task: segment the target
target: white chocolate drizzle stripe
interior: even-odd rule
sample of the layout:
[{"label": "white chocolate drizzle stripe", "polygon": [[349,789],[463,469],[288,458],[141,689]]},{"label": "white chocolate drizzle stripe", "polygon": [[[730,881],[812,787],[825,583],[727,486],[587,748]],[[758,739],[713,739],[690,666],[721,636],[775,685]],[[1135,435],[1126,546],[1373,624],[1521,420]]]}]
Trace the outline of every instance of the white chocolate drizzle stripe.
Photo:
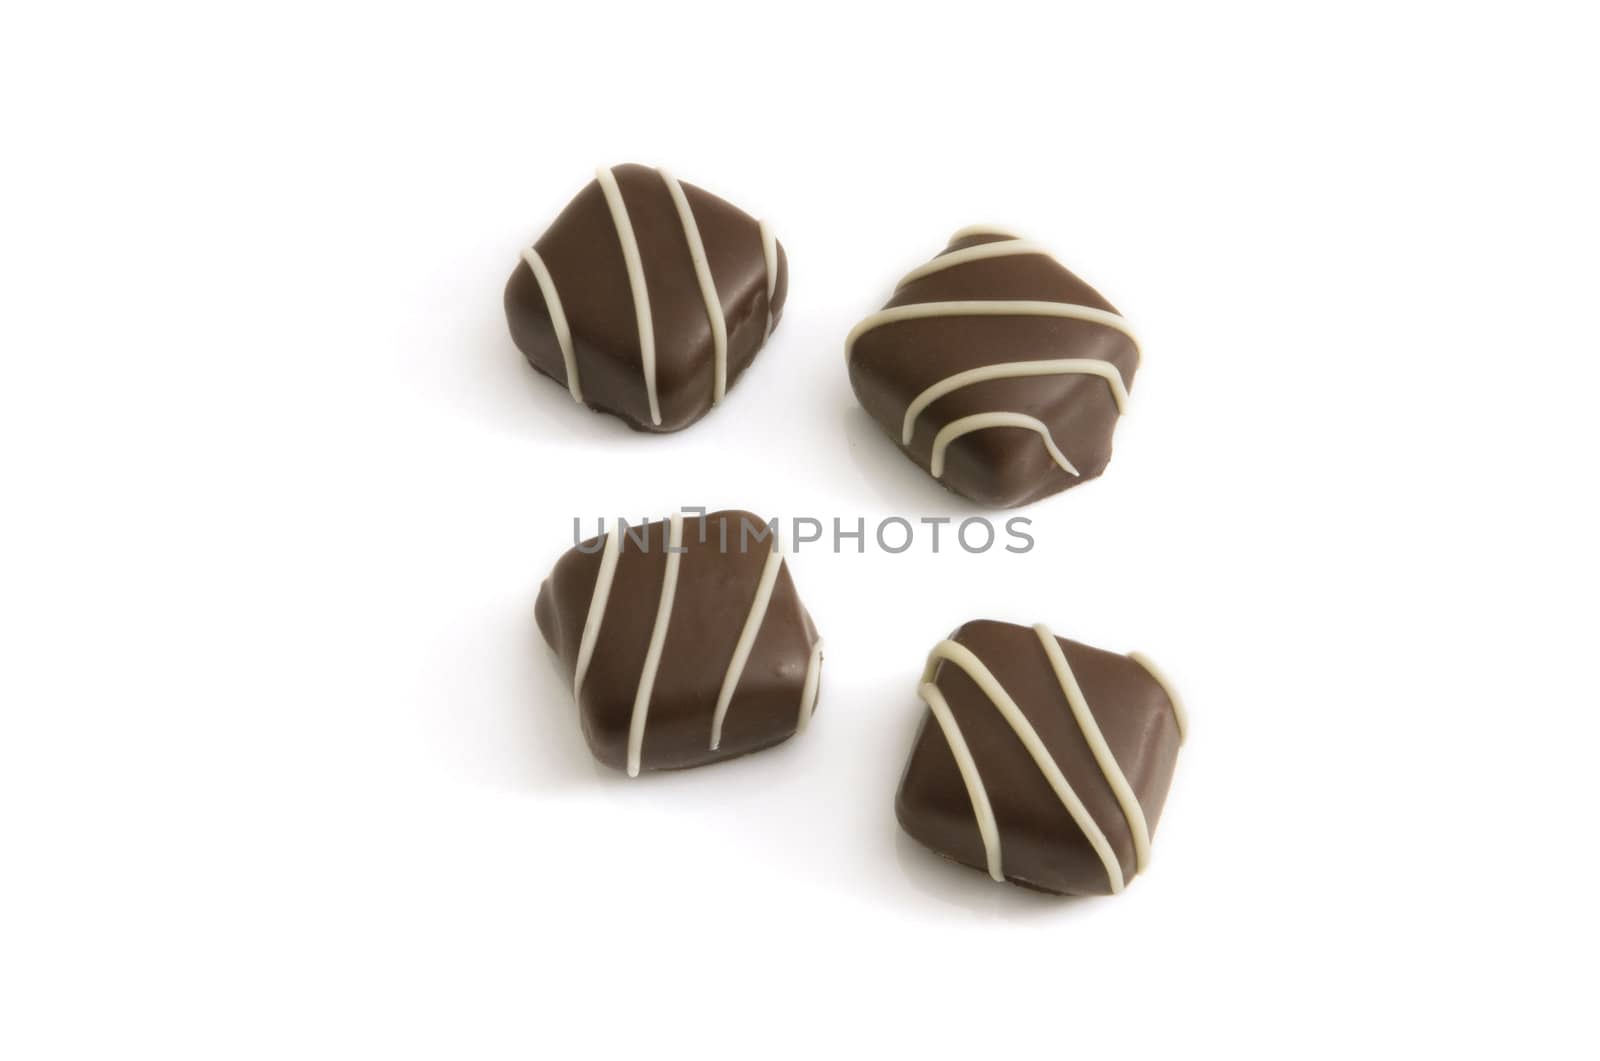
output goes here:
[{"label": "white chocolate drizzle stripe", "polygon": [[903,422],[902,443],[909,446],[913,435],[915,421],[924,409],[933,402],[959,389],[982,382],[1001,379],[1051,375],[1095,375],[1107,381],[1119,413],[1125,413],[1129,398],[1121,374],[1113,364],[1105,360],[1072,358],[1000,363],[983,366],[958,373],[933,384],[917,396],[908,407]]},{"label": "white chocolate drizzle stripe", "polygon": [[963,227],[955,232],[948,238],[947,243],[952,243],[979,236],[993,236],[1005,239],[1023,239],[1021,235],[1009,229],[998,226],[979,223]]},{"label": "white chocolate drizzle stripe", "polygon": [[534,248],[528,247],[522,255],[537,282],[546,305],[552,327],[562,355],[569,391],[576,402],[583,403],[582,395],[569,327],[559,295],[547,266]]},{"label": "white chocolate drizzle stripe", "polygon": [[852,356],[855,343],[867,332],[886,325],[910,320],[947,317],[994,316],[1043,317],[1078,320],[1105,325],[1121,332],[1128,337],[1139,355],[1138,340],[1127,321],[1118,314],[1091,307],[1069,303],[1027,300],[961,300],[955,301],[917,303],[893,307],[873,313],[856,325],[846,338],[845,353],[847,363]]},{"label": "white chocolate drizzle stripe", "polygon": [[627,772],[630,777],[637,777],[640,771],[642,746],[650,701],[673,608],[681,551],[683,517],[681,513],[672,515],[670,519],[662,588],[651,636],[646,653],[630,721],[627,756]]},{"label": "white chocolate drizzle stripe", "polygon": [[1123,890],[1124,880],[1120,864],[1103,832],[1082,803],[1034,728],[1014,700],[979,658],[964,646],[947,638],[934,647],[923,675],[923,683],[933,682],[940,660],[952,662],[968,675],[996,708],[1019,739],[1072,819],[1079,827],[1104,866],[1112,894]]},{"label": "white chocolate drizzle stripe", "polygon": [[823,643],[820,638],[812,649],[802,690],[796,729],[796,735],[804,732],[814,711],[820,682],[820,666],[823,656]]},{"label": "white chocolate drizzle stripe", "polygon": [[656,383],[654,329],[642,260],[627,208],[613,172],[603,167],[597,170],[597,179],[608,205],[624,258],[634,305],[643,371],[651,420],[654,425],[661,425]]},{"label": "white chocolate drizzle stripe", "polygon": [[1050,252],[1040,244],[1020,239],[1009,239],[991,242],[942,253],[905,274],[896,285],[897,291],[914,281],[950,268],[975,261],[1029,254],[1051,257]]},{"label": "white chocolate drizzle stripe", "polygon": [[957,438],[976,431],[998,427],[1016,427],[1028,429],[1038,434],[1054,462],[1070,475],[1081,475],[1057,446],[1050,433],[1048,426],[1036,418],[1025,414],[1010,412],[987,412],[960,418],[943,427],[935,437],[931,453],[930,472],[935,479],[942,477],[945,451],[949,444]]},{"label": "white chocolate drizzle stripe", "polygon": [[1147,867],[1150,856],[1150,842],[1147,822],[1137,796],[1132,789],[1096,721],[1068,660],[1053,634],[1045,624],[1036,624],[1034,628],[1060,684],[1072,713],[1096,762],[1099,766],[1125,817],[1135,850],[1136,871],[1141,872]]},{"label": "white chocolate drizzle stripe", "polygon": [[1004,882],[998,825],[981,776],[971,755],[970,750],[941,690],[934,683],[926,682],[919,687],[919,696],[928,706],[945,737],[967,791],[984,849],[988,873],[996,882]]},{"label": "white chocolate drizzle stripe", "polygon": [[777,250],[775,237],[766,220],[758,222],[764,257],[767,298],[767,316],[765,333],[770,336],[773,326],[773,300],[775,296],[777,280]]},{"label": "white chocolate drizzle stripe", "polygon": [[607,606],[619,554],[621,535],[615,528],[605,536],[598,570],[580,641],[573,681],[573,695],[577,699],[592,656]]},{"label": "white chocolate drizzle stripe", "polygon": [[725,315],[709,264],[701,235],[690,205],[680,184],[665,168],[657,170],[666,185],[676,207],[688,245],[692,265],[705,303],[713,341],[714,380],[713,405],[721,402],[726,390],[728,340]]},{"label": "white chocolate drizzle stripe", "polygon": [[724,720],[766,614],[775,583],[783,562],[783,555],[774,529],[773,546],[767,557],[757,584],[753,600],[726,671],[716,704],[712,722],[709,748],[716,751],[719,747]]},{"label": "white chocolate drizzle stripe", "polygon": [[1187,713],[1181,699],[1172,684],[1150,659],[1140,652],[1129,653],[1129,658],[1142,666],[1161,687],[1167,696],[1171,704],[1175,722],[1179,731],[1180,741],[1186,740],[1188,725]]}]

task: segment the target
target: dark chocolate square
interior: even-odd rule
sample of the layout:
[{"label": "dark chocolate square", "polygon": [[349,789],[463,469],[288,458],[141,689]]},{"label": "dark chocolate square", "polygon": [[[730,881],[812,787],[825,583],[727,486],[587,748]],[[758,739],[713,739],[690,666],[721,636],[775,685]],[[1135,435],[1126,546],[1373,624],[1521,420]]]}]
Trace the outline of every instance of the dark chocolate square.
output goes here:
[{"label": "dark chocolate square", "polygon": [[851,383],[861,403],[912,460],[957,493],[990,507],[1013,508],[1100,476],[1111,457],[1112,436],[1139,363],[1139,349],[1129,327],[1113,306],[1034,243],[997,229],[974,227],[956,232],[943,252],[905,276],[884,309],[860,322],[846,343]]},{"label": "dark chocolate square", "polygon": [[780,318],[788,289],[786,256],[767,226],[725,201],[664,171],[631,164],[602,169],[523,255],[507,283],[503,300],[513,340],[535,369],[566,385],[575,399],[644,431],[667,432],[682,429],[706,414],[748,367]]},{"label": "dark chocolate square", "polygon": [[1143,656],[1114,654],[1053,636],[1048,629],[984,620],[966,623],[932,651],[918,693],[928,706],[895,799],[897,816],[905,831],[935,852],[1004,880],[1052,893],[1081,895],[1117,893],[1148,863],[1149,843],[1164,805],[1185,726],[1183,708],[1168,683]]},{"label": "dark chocolate square", "polygon": [[729,511],[631,526],[582,543],[563,555],[541,588],[535,611],[541,631],[572,680],[583,731],[595,757],[634,776],[644,769],[678,769],[719,761],[778,744],[803,729],[814,709],[819,688],[822,643],[796,592],[775,529],[749,512]]}]

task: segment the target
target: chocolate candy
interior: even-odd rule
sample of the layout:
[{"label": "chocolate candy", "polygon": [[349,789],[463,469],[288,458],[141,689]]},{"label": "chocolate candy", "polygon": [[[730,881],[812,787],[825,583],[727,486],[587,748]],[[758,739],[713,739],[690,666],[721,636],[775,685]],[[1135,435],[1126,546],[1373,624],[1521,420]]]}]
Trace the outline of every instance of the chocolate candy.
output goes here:
[{"label": "chocolate candy", "polygon": [[998,229],[971,226],[954,234],[943,252],[904,276],[884,310],[867,317],[848,335],[846,353],[852,385],[863,406],[894,437],[907,455],[952,490],[985,505],[1013,508],[1099,476],[1110,459],[1112,435],[1139,363],[1139,348],[1128,325],[1113,306],[1034,243]]},{"label": "chocolate candy", "polygon": [[535,369],[566,385],[575,401],[617,416],[639,431],[670,432],[689,426],[712,408],[750,364],[781,316],[787,289],[786,256],[767,226],[720,199],[661,170],[625,165],[600,170],[521,259],[506,285],[504,303],[513,340]]},{"label": "chocolate candy", "polygon": [[984,620],[967,623],[931,651],[918,693],[929,708],[917,736],[896,799],[897,818],[908,834],[949,859],[988,871],[991,877],[1049,892],[1075,895],[1116,893],[1148,863],[1150,838],[1164,805],[1186,720],[1176,693],[1150,662],[1139,654],[1119,655],[1055,637],[1044,625],[1029,627]]},{"label": "chocolate candy", "polygon": [[539,628],[571,677],[583,731],[597,760],[635,776],[643,769],[675,769],[717,762],[779,743],[805,728],[818,695],[822,644],[792,582],[774,528],[748,512],[727,511],[611,529],[565,553],[541,588],[535,609]]}]

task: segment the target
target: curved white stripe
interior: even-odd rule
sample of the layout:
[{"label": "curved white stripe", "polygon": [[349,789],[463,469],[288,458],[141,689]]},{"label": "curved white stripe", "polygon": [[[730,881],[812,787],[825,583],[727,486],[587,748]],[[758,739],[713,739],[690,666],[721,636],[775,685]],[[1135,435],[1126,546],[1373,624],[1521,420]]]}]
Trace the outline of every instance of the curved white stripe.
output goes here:
[{"label": "curved white stripe", "polygon": [[580,641],[573,682],[573,695],[577,699],[589,665],[608,602],[619,553],[622,534],[618,527],[605,535],[597,576]]},{"label": "curved white stripe", "polygon": [[895,287],[897,291],[917,279],[966,263],[994,258],[1030,254],[1051,257],[1050,252],[1040,244],[1020,239],[1010,239],[976,245],[958,250],[943,253],[915,268],[903,276]]},{"label": "curved white stripe", "polygon": [[803,733],[814,710],[818,692],[823,649],[823,642],[819,639],[813,648],[809,661],[801,695],[801,701],[795,734]]},{"label": "curved white stripe", "polygon": [[758,222],[764,257],[767,292],[767,313],[766,334],[770,335],[773,325],[772,305],[776,290],[778,261],[775,237],[766,220]]},{"label": "curved white stripe", "polygon": [[997,427],[1019,427],[1031,430],[1040,436],[1051,457],[1064,470],[1075,477],[1080,474],[1055,444],[1048,427],[1041,421],[1025,414],[1004,411],[975,414],[955,420],[941,429],[935,437],[931,454],[930,471],[933,477],[940,478],[943,470],[945,450],[952,441],[960,436],[980,430]]},{"label": "curved white stripe", "polygon": [[981,777],[968,747],[944,696],[937,686],[931,683],[923,683],[919,688],[919,696],[928,706],[944,735],[968,793],[985,852],[988,873],[996,882],[1004,882],[998,825]]},{"label": "curved white stripe", "polygon": [[902,443],[910,445],[916,419],[927,406],[938,399],[961,388],[989,380],[1036,376],[1078,374],[1100,376],[1109,385],[1119,413],[1125,413],[1129,398],[1120,372],[1108,361],[1078,358],[999,363],[980,367],[957,373],[934,384],[919,394],[908,407],[903,420]]},{"label": "curved white stripe", "polygon": [[1148,657],[1138,652],[1129,653],[1129,658],[1144,667],[1163,689],[1171,704],[1175,721],[1179,731],[1180,741],[1186,739],[1188,726],[1187,713],[1179,696],[1175,689],[1165,676]]},{"label": "curved white stripe", "polygon": [[662,588],[651,637],[647,649],[632,711],[629,730],[627,771],[630,777],[636,777],[640,771],[642,744],[651,696],[673,607],[681,552],[683,516],[676,512],[670,518]]},{"label": "curved white stripe", "polygon": [[994,705],[1017,736],[1073,820],[1079,827],[1105,868],[1111,891],[1117,893],[1124,889],[1124,881],[1120,864],[1103,832],[1090,815],[1031,724],[1013,699],[979,658],[963,645],[947,639],[934,646],[923,675],[923,683],[933,681],[939,662],[945,660],[955,664],[971,678]]},{"label": "curved white stripe", "polygon": [[534,248],[530,247],[524,251],[522,256],[532,272],[541,291],[562,356],[569,390],[575,401],[583,401],[569,327],[559,295],[547,266]]},{"label": "curved white stripe", "polygon": [[1150,856],[1150,841],[1147,823],[1140,803],[1103,735],[1061,647],[1048,627],[1041,623],[1034,626],[1080,730],[1115,797],[1127,822],[1135,850],[1136,870],[1141,872],[1147,867]]},{"label": "curved white stripe", "polygon": [[622,194],[612,171],[603,167],[597,170],[597,178],[609,208],[625,261],[634,304],[642,364],[652,424],[661,425],[656,383],[655,348],[653,322],[642,261],[636,238]]},{"label": "curved white stripe", "polygon": [[714,711],[709,746],[712,751],[719,748],[723,723],[739,681],[755,642],[769,605],[773,589],[783,561],[783,555],[774,529],[774,542],[761,573],[750,609],[726,671]]},{"label": "curved white stripe", "polygon": [[725,394],[727,370],[727,348],[728,342],[725,315],[709,265],[701,235],[690,205],[680,184],[665,168],[657,170],[668,189],[678,213],[687,242],[694,271],[705,303],[713,341],[714,380],[713,405],[719,403]]},{"label": "curved white stripe", "polygon": [[997,226],[980,223],[966,226],[953,233],[946,242],[952,243],[977,236],[996,236],[1005,239],[1023,239],[1021,235],[1009,229]]},{"label": "curved white stripe", "polygon": [[1091,307],[1067,303],[1027,300],[963,300],[957,301],[916,303],[880,310],[861,321],[848,335],[845,346],[846,361],[851,358],[855,343],[866,332],[888,324],[909,320],[944,317],[993,316],[1048,317],[1079,320],[1106,325],[1123,333],[1133,342],[1136,354],[1140,352],[1138,340],[1127,321],[1120,315]]}]

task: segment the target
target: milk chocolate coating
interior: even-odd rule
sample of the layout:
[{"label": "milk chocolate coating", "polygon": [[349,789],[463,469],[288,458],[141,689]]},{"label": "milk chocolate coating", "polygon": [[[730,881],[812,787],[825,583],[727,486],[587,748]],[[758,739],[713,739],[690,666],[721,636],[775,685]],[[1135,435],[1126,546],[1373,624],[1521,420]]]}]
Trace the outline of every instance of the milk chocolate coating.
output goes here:
[{"label": "milk chocolate coating", "polygon": [[[1106,867],[1003,715],[964,670],[947,660],[940,662],[933,682],[945,697],[973,759],[997,822],[1004,877],[1010,882],[1053,893],[1083,895],[1110,893]],[[950,638],[975,653],[1012,697],[1115,852],[1125,881],[1138,872],[1131,826],[1068,703],[1061,684],[1034,628],[982,619],[964,624]],[[1181,739],[1177,710],[1164,687],[1143,665],[1128,657],[1056,637],[1101,732],[1137,799],[1151,835],[1163,810]],[[974,868],[986,868],[986,852],[971,799],[944,731],[926,710],[897,794],[895,812],[904,831],[940,855]]]},{"label": "milk chocolate coating", "polygon": [[[758,542],[753,534],[765,532],[766,523],[747,511],[728,511],[684,518],[675,593],[643,732],[642,769],[686,768],[724,760],[774,745],[791,737],[812,705],[801,703],[808,670],[819,637],[784,564],[778,569],[767,608],[725,716],[718,749],[709,748],[714,710],[771,548],[771,538]],[[664,521],[631,527],[621,538],[612,583],[578,701],[581,726],[594,757],[611,767],[627,769],[630,724],[661,597],[667,560],[668,524]],[[570,686],[602,559],[599,537],[564,553],[540,589],[535,614],[543,637],[558,656]],[[741,521],[752,530],[741,545]]]},{"label": "milk chocolate coating", "polygon": [[[615,415],[639,431],[672,432],[692,424],[712,408],[714,389],[713,334],[706,303],[695,272],[685,228],[660,171],[629,163],[612,168],[638,244],[653,323],[656,377],[661,423],[652,423],[633,294],[617,228],[599,183],[591,180],[533,245],[549,271],[567,321],[584,401],[590,408]],[[774,327],[781,315],[787,292],[787,258],[778,244],[775,288],[769,305],[766,260],[758,221],[722,199],[684,181],[683,188],[697,226],[726,321],[728,390],[749,365],[766,340],[769,311]],[[564,384],[568,383],[563,356],[540,285],[526,261],[519,261],[505,288],[504,303],[512,338],[534,369]]]},{"label": "milk chocolate coating", "polygon": [[[1109,461],[1119,410],[1105,380],[1091,375],[1036,376],[990,380],[963,387],[935,400],[918,416],[909,446],[901,443],[903,418],[911,402],[928,387],[968,369],[1009,362],[1075,358],[1106,360],[1115,366],[1130,391],[1139,360],[1136,345],[1124,332],[1092,321],[1021,315],[1015,316],[952,316],[900,321],[869,330],[856,341],[848,369],[857,398],[912,460],[929,471],[934,440],[942,427],[968,415],[1002,411],[1026,414],[1044,422],[1059,449],[1079,472],[1075,477],[1056,464],[1035,432],[1015,426],[991,427],[960,436],[950,443],[940,481],[956,492],[987,507],[1008,508],[1032,502],[1100,476]],[[915,279],[897,290],[884,308],[943,301],[1027,300],[1066,303],[1116,313],[1114,306],[1067,269],[1044,254],[1020,254],[964,262]],[[936,258],[963,248],[1001,241],[1009,237],[983,233],[952,241]]]}]

